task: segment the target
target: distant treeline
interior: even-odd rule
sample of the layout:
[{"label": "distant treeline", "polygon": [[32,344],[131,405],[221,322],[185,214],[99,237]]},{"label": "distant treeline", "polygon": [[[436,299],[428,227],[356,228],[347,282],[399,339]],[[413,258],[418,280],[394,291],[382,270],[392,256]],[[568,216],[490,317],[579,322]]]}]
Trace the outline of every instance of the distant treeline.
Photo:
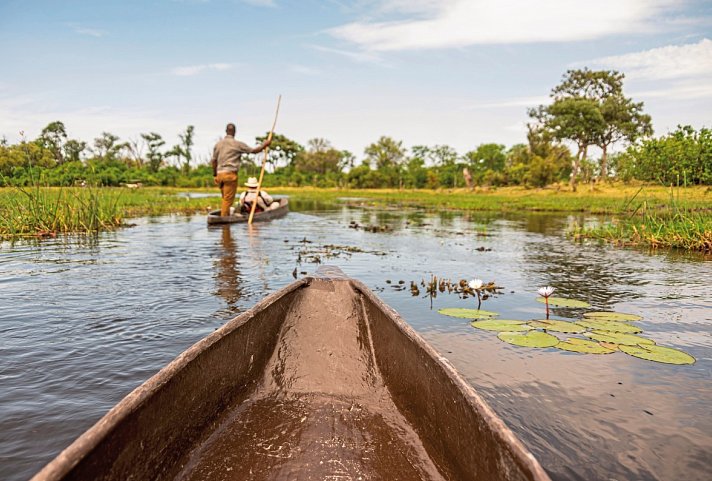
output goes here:
[{"label": "distant treeline", "polygon": [[[712,129],[681,126],[674,132],[657,138],[652,137],[651,117],[643,113],[643,105],[624,96],[622,89],[623,74],[613,71],[592,71],[584,69],[568,71],[551,93],[552,103],[529,110],[527,142],[509,147],[494,143],[485,143],[463,154],[446,145],[404,147],[401,141],[385,136],[366,147],[360,161],[351,153],[334,147],[326,139],[316,138],[303,145],[280,134],[275,135],[268,155],[269,173],[265,178],[265,185],[371,188],[445,188],[517,185],[539,187],[567,181],[575,191],[577,182],[603,181],[611,179],[650,181],[665,184],[712,184]],[[37,184],[67,186],[87,183],[111,186],[136,183],[185,187],[213,186],[212,171],[205,158],[200,164],[193,157],[194,126],[189,126],[179,134],[180,143],[168,148],[159,133],[143,133],[138,140],[123,142],[115,135],[105,132],[91,143],[68,138],[64,124],[57,120],[45,126],[38,138],[11,145],[0,139],[0,186]],[[241,170],[242,177],[259,173],[259,158],[247,157]],[[608,151],[616,145],[628,148],[612,155]],[[594,147],[601,156],[593,159],[589,151]]]}]

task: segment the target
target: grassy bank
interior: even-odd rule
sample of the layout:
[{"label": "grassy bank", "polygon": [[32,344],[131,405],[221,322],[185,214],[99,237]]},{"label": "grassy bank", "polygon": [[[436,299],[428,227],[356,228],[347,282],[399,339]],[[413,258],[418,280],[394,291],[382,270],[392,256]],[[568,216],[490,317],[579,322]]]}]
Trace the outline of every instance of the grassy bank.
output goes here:
[{"label": "grassy bank", "polygon": [[[671,201],[669,188],[658,186],[649,186],[607,185],[591,189],[582,186],[576,193],[551,187],[543,189],[527,189],[520,187],[508,187],[470,191],[465,189],[457,189],[444,191],[379,189],[372,190],[295,188],[275,188],[270,193],[285,194],[304,200],[331,202],[341,198],[362,199],[363,202],[375,205],[395,204],[439,209],[497,211],[539,211],[562,212],[587,212],[595,214],[617,214],[638,210],[641,203],[647,202],[649,211],[670,212],[676,207]],[[705,186],[696,186],[678,190],[678,203],[682,203],[692,211],[712,211],[712,189]]]},{"label": "grassy bank", "polygon": [[[529,189],[510,187],[493,190],[450,190],[446,191],[381,189],[375,190],[298,188],[273,188],[271,194],[287,195],[299,201],[328,203],[340,201],[376,206],[399,205],[439,210],[586,212],[597,214],[617,214],[618,222],[594,229],[576,230],[576,237],[593,237],[624,244],[635,244],[656,247],[678,247],[697,250],[709,250],[712,233],[712,190],[706,186],[675,189],[653,186],[606,185],[592,189],[585,187],[576,192],[553,188]],[[80,188],[34,188],[24,191],[13,189],[0,189],[0,237],[5,239],[26,236],[70,232],[91,232],[120,226],[125,218],[173,213],[204,213],[219,206],[219,198],[179,196],[187,189],[169,188],[143,188],[134,190],[123,188],[84,189]],[[192,192],[216,194],[218,189],[188,189]]]}]

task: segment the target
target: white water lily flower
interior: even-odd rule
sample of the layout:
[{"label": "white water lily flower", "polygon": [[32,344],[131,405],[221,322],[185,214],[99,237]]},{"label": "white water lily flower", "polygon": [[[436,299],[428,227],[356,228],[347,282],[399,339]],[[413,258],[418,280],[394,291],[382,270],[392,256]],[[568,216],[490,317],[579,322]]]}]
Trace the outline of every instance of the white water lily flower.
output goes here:
[{"label": "white water lily flower", "polygon": [[480,279],[472,279],[468,284],[469,287],[474,290],[478,290],[482,288],[484,282]]},{"label": "white water lily flower", "polygon": [[555,288],[550,286],[546,286],[539,289],[538,290],[538,294],[543,297],[547,298],[551,296],[555,290]]}]

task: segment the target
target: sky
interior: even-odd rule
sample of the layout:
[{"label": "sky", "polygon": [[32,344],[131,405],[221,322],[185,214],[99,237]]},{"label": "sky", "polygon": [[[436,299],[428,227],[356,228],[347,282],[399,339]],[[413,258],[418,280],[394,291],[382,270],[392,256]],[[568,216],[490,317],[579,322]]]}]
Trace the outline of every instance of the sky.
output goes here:
[{"label": "sky", "polygon": [[495,142],[509,146],[526,141],[527,108],[543,103],[568,68],[616,69],[626,74],[624,93],[643,103],[658,135],[674,130],[678,124],[712,128],[712,3],[708,0],[496,0],[124,0],[80,1],[0,0],[0,135],[15,143],[21,130],[32,139],[51,121],[62,120],[70,137],[90,142],[104,131],[119,135],[122,141],[139,139],[141,133],[157,132],[172,146],[188,125],[195,125],[195,156],[204,161],[230,121],[238,123],[237,137],[249,143],[271,127],[278,95],[283,97],[276,131],[304,144],[315,136],[329,140],[334,147],[351,151],[360,159],[366,146],[385,134],[403,142],[404,146],[447,144],[462,154],[484,143]]}]

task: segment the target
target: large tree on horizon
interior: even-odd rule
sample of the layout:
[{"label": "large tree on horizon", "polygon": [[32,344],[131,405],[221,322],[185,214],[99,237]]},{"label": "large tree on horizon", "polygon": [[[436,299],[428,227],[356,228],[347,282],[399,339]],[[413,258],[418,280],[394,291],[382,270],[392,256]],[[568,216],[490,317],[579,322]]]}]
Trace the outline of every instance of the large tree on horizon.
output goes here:
[{"label": "large tree on horizon", "polygon": [[542,105],[529,111],[529,115],[537,121],[538,127],[548,132],[551,137],[559,141],[569,140],[577,145],[577,153],[573,160],[570,183],[573,190],[576,190],[576,179],[582,163],[586,160],[589,147],[594,144],[602,149],[600,169],[600,177],[606,179],[608,174],[608,151],[611,145],[623,140],[633,142],[642,136],[650,135],[652,131],[650,116],[642,112],[643,102],[635,103],[623,94],[623,84],[624,74],[613,70],[594,71],[585,69],[567,70],[560,83],[551,90],[552,103],[546,106]]}]

